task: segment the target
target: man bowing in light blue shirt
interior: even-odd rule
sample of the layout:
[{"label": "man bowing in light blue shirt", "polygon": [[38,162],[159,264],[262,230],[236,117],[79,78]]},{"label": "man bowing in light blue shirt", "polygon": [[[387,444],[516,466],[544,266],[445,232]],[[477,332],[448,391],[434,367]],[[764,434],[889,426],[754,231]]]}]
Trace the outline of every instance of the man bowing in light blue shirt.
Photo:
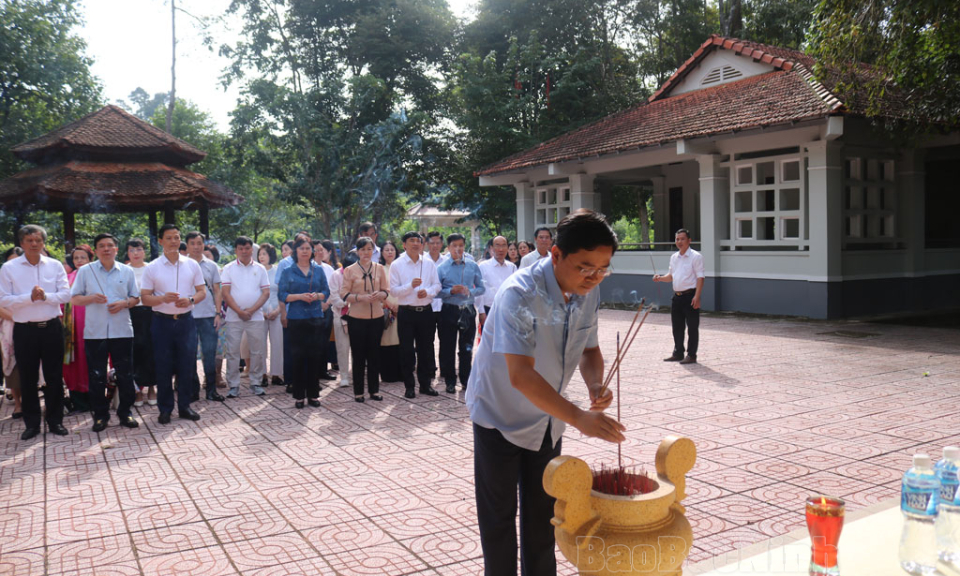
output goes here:
[{"label": "man bowing in light blue shirt", "polygon": [[439,358],[440,362],[440,372],[445,381],[447,393],[455,393],[457,374],[454,356],[456,351],[459,356],[459,377],[462,387],[466,390],[471,372],[473,347],[476,336],[476,316],[475,299],[486,292],[481,272],[476,262],[464,258],[465,240],[463,234],[455,233],[448,236],[447,240],[450,256],[439,265],[438,274],[441,284],[441,290],[439,294],[442,304],[437,328],[440,342]]},{"label": "man bowing in light blue shirt", "polygon": [[[576,427],[582,434],[616,443],[624,441],[622,424],[602,413],[613,401],[609,389],[602,397],[603,360],[598,341],[599,284],[610,272],[610,261],[619,244],[615,234],[602,215],[584,208],[565,217],[557,226],[556,242],[549,256],[509,277],[501,286],[488,316],[465,398],[474,426],[475,484],[480,535],[486,576],[516,575],[517,537],[515,526],[519,483],[521,543],[520,555],[524,576],[556,575],[554,530],[550,522],[555,500],[544,491],[542,479],[545,466],[561,452],[561,437],[566,423]],[[562,396],[577,366],[588,388],[591,401],[590,410],[583,410]]]}]

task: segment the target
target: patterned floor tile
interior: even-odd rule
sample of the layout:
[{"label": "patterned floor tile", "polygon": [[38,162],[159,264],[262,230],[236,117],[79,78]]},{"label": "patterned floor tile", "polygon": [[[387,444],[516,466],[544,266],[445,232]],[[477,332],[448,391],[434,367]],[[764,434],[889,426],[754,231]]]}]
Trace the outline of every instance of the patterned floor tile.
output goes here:
[{"label": "patterned floor tile", "polygon": [[241,572],[245,572],[274,565],[300,561],[317,555],[317,551],[302,537],[295,533],[287,533],[261,538],[257,538],[224,544],[223,548],[236,566]]},{"label": "patterned floor tile", "polygon": [[217,540],[205,522],[192,523],[169,526],[138,532],[132,534],[133,541],[140,558],[174,553],[197,548],[203,548],[217,544]]},{"label": "patterned floor tile", "polygon": [[274,535],[293,531],[293,527],[285,520],[279,511],[269,511],[264,513],[255,513],[214,519],[209,521],[209,525],[220,542],[227,543],[258,538],[263,538]]},{"label": "patterned floor tile", "polygon": [[410,551],[399,544],[391,543],[360,550],[355,550],[334,555],[326,558],[336,572],[345,576],[379,576],[385,574],[394,574],[398,575],[407,574],[426,569],[429,567]]},{"label": "patterned floor tile", "polygon": [[42,547],[29,550],[13,551],[7,552],[5,549],[0,556],[0,574],[7,576],[35,576],[44,574],[44,567],[45,555]]},{"label": "patterned floor tile", "polygon": [[47,547],[47,555],[48,573],[52,575],[68,572],[92,573],[96,567],[119,563],[126,563],[135,560],[134,552],[130,545],[129,535],[124,534],[100,539],[80,541]]},{"label": "patterned floor tile", "polygon": [[11,552],[31,549],[44,546],[44,506],[41,502],[36,504],[19,505],[0,510],[0,555]]},{"label": "patterned floor tile", "polygon": [[326,561],[320,557],[313,557],[298,561],[244,572],[244,576],[314,576],[332,573],[332,569]]},{"label": "patterned floor tile", "polygon": [[126,533],[127,529],[122,513],[118,511],[110,513],[78,516],[48,522],[46,526],[46,545],[50,546],[83,540],[92,540]]},{"label": "patterned floor tile", "polygon": [[305,530],[303,533],[306,540],[314,545],[321,555],[325,557],[354,550],[367,548],[393,542],[392,537],[371,520],[367,519],[358,519],[347,523],[334,524],[322,527]]},{"label": "patterned floor tile", "polygon": [[419,509],[380,515],[373,518],[373,522],[396,539],[403,540],[422,535],[440,533],[453,530],[463,525],[465,519],[453,517],[442,511],[428,506]]},{"label": "patterned floor tile", "polygon": [[145,558],[140,561],[144,576],[166,576],[172,574],[179,576],[220,576],[237,575],[238,573],[225,551],[219,545],[206,548],[200,548],[169,554]]},{"label": "patterned floor tile", "polygon": [[196,522],[202,520],[201,513],[192,502],[178,502],[174,504],[129,509],[124,512],[127,524],[131,532],[150,530],[166,526],[173,526]]}]

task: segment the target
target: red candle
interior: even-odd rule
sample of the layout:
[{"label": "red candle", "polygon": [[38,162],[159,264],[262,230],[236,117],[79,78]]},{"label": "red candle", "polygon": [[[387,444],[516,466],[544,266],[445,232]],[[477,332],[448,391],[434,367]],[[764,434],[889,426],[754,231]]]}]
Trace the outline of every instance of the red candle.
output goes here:
[{"label": "red candle", "polygon": [[806,520],[812,543],[811,574],[820,573],[836,573],[838,544],[843,524],[845,502],[841,499],[828,496],[819,495],[809,497],[806,501]]}]

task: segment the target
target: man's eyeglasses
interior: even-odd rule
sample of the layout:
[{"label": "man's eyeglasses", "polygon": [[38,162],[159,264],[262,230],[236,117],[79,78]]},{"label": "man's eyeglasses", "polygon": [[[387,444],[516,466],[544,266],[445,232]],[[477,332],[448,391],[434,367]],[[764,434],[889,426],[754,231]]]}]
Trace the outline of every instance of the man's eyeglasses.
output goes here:
[{"label": "man's eyeglasses", "polygon": [[613,273],[613,266],[604,268],[587,268],[577,267],[579,272],[581,276],[585,278],[598,276],[603,279]]}]

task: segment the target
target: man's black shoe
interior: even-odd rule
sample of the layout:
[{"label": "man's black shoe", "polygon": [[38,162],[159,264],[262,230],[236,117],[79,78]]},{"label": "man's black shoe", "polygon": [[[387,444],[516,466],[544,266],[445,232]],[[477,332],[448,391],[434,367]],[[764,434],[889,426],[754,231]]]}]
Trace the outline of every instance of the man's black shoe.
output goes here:
[{"label": "man's black shoe", "polygon": [[320,373],[319,378],[321,380],[331,381],[332,380],[336,380],[337,377],[327,371],[324,371]]},{"label": "man's black shoe", "polygon": [[48,430],[52,433],[59,436],[67,436],[69,433],[67,429],[61,424],[48,424]]},{"label": "man's black shoe", "polygon": [[164,412],[159,415],[158,419],[158,423],[161,424],[169,424],[171,421],[171,413],[167,412]]},{"label": "man's black shoe", "polygon": [[11,416],[14,419],[18,419],[22,418],[22,411],[16,411],[18,412],[13,412]]},{"label": "man's black shoe", "polygon": [[673,354],[671,356],[663,359],[664,362],[678,362],[684,359],[683,355]]},{"label": "man's black shoe", "polygon": [[224,402],[226,398],[215,391],[211,391],[206,393],[206,399],[211,401]]},{"label": "man's black shoe", "polygon": [[286,384],[286,387],[285,392],[288,394],[292,394],[293,392],[293,385],[291,384]]},{"label": "man's black shoe", "polygon": [[406,399],[414,399],[416,396],[415,392],[412,390],[407,390],[404,395]]},{"label": "man's black shoe", "polygon": [[420,393],[425,395],[432,396],[438,396],[439,394],[435,389],[431,388],[420,388]]},{"label": "man's black shoe", "polygon": [[131,429],[140,427],[138,421],[132,416],[120,417],[120,425]]},{"label": "man's black shoe", "polygon": [[191,408],[187,408],[184,410],[179,410],[178,415],[180,418],[195,421],[199,421],[201,418],[199,414]]},{"label": "man's black shoe", "polygon": [[25,429],[21,436],[21,440],[29,440],[39,435],[40,431],[39,427],[33,427]]},{"label": "man's black shoe", "polygon": [[456,385],[454,384],[449,384],[449,382],[446,386],[446,392],[451,394],[456,392]]},{"label": "man's black shoe", "polygon": [[94,421],[95,422],[92,428],[92,432],[98,433],[106,429],[108,423],[106,419],[99,419]]}]

